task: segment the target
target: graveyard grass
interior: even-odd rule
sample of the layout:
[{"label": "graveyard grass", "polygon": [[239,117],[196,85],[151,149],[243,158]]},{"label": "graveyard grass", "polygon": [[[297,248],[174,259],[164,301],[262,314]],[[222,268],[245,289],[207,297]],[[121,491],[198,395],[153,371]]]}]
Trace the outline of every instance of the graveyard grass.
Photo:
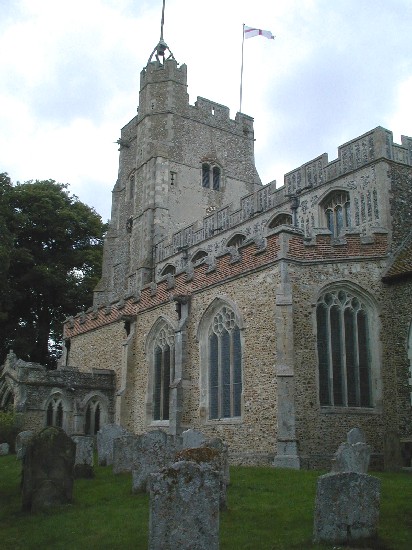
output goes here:
[{"label": "graveyard grass", "polygon": [[[90,480],[75,480],[74,503],[57,508],[51,512],[33,515],[21,512],[20,483],[20,463],[14,455],[0,457],[0,545],[3,550],[49,548],[54,550],[67,549],[146,549],[148,539],[149,499],[147,495],[132,495],[131,490],[131,474],[113,475],[111,467],[95,467],[95,478]],[[313,515],[316,481],[321,472],[307,471],[279,470],[270,468],[232,467],[231,472],[231,483],[228,493],[228,510],[220,515],[220,550],[321,549],[325,550],[339,547],[312,544]],[[372,473],[382,480],[381,510],[378,540],[368,542],[364,547],[382,550],[410,550],[412,538],[412,475],[405,473]]]}]

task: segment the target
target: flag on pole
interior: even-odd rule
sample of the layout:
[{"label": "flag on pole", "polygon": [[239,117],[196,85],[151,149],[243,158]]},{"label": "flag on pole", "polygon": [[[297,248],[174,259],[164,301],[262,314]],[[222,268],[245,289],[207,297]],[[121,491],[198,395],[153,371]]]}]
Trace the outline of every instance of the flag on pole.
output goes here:
[{"label": "flag on pole", "polygon": [[249,38],[260,35],[265,37],[269,39],[273,39],[275,38],[271,31],[253,28],[252,27],[244,26],[244,36],[246,39]]}]

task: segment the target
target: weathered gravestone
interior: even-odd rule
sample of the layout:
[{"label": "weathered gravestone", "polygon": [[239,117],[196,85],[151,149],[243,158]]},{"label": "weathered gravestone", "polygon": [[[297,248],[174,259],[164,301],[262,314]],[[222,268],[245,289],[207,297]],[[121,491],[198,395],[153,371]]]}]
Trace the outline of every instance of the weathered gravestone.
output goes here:
[{"label": "weathered gravestone", "polygon": [[218,473],[220,491],[219,500],[220,510],[225,510],[227,507],[227,487],[230,481],[228,458],[228,450],[227,445],[222,442],[218,437],[210,440],[204,440],[200,447],[190,448],[184,449],[178,452],[175,457],[176,462],[181,461],[192,461],[201,464],[207,464]]},{"label": "weathered gravestone", "polygon": [[133,471],[135,459],[139,450],[139,436],[133,435],[125,435],[114,440],[113,453],[113,473],[116,474]]},{"label": "weathered gravestone", "polygon": [[91,436],[74,435],[72,439],[76,445],[75,463],[74,470],[74,476],[76,479],[81,478],[89,479],[94,477],[93,464],[94,466],[94,458],[93,454],[94,448],[94,438]]},{"label": "weathered gravestone", "polygon": [[9,444],[7,443],[1,443],[0,446],[0,456],[5,456],[9,454]]},{"label": "weathered gravestone", "polygon": [[117,424],[106,424],[97,432],[97,438],[98,464],[104,466],[113,464],[113,456],[114,440],[118,438],[130,434],[127,430],[121,426]]},{"label": "weathered gravestone", "polygon": [[26,451],[27,446],[30,442],[34,435],[34,432],[30,430],[26,430],[19,433],[16,437],[15,446],[16,458],[20,460],[24,458]]},{"label": "weathered gravestone", "polygon": [[401,469],[402,465],[402,455],[401,451],[400,438],[398,433],[394,431],[390,431],[385,433],[384,438],[384,467],[385,471],[396,471]]},{"label": "weathered gravestone", "polygon": [[200,431],[193,429],[188,429],[182,433],[182,449],[200,447],[204,443],[206,439],[205,435]]},{"label": "weathered gravestone", "polygon": [[209,465],[183,461],[175,463],[157,473],[150,474],[150,483],[149,550],[219,550],[219,475]]},{"label": "weathered gravestone", "polygon": [[166,434],[161,430],[155,430],[139,436],[134,444],[134,452],[132,476],[132,493],[147,492],[148,488],[149,475],[160,470],[174,461],[174,457],[177,450],[175,438]]},{"label": "weathered gravestone", "polygon": [[365,442],[363,433],[357,428],[348,432],[347,442],[340,446],[333,460],[332,472],[318,478],[315,507],[314,524],[314,542],[325,542],[337,544],[344,544],[376,537],[379,518],[380,498],[380,480],[366,474],[370,456],[370,448]]},{"label": "weathered gravestone", "polygon": [[32,438],[27,447],[23,461],[22,498],[23,510],[35,512],[71,502],[73,487],[73,471],[76,450],[74,441],[60,428],[54,427],[49,427],[44,429]]}]

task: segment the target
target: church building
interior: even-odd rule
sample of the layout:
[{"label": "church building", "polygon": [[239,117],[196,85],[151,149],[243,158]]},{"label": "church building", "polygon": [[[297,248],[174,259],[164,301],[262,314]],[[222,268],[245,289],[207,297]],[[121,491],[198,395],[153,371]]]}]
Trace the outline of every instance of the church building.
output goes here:
[{"label": "church building", "polygon": [[102,276],[89,309],[67,320],[64,326],[65,351],[59,368],[51,373],[37,365],[23,363],[10,354],[0,374],[0,406],[13,398],[16,408],[25,412],[33,427],[60,424],[70,433],[95,433],[105,422],[116,422],[136,434],[159,428],[175,436],[192,427],[211,437],[220,437],[228,444],[231,463],[296,468],[325,468],[350,428],[361,427],[372,450],[372,466],[383,467],[392,450],[389,443],[397,440],[407,462],[412,439],[412,138],[403,136],[400,144],[394,143],[392,133],[380,126],[338,147],[338,157],[330,162],[325,153],[285,175],[283,186],[263,185],[255,167],[253,118],[239,112],[231,119],[228,107],[201,97],[189,105],[186,65],[179,65],[162,38],[141,73],[138,113],[121,129],[118,177],[113,190],[110,227],[105,239]]}]

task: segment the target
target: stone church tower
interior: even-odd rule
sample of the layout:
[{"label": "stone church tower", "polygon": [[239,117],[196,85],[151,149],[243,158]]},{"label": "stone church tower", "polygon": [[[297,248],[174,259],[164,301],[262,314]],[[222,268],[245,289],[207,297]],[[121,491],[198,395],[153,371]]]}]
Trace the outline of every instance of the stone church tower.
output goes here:
[{"label": "stone church tower", "polygon": [[140,88],[138,114],[123,128],[119,139],[120,153],[118,178],[113,193],[111,221],[105,244],[102,278],[95,292],[94,306],[98,306],[115,300],[126,293],[132,294],[144,285],[154,280],[154,265],[158,243],[168,235],[188,225],[219,208],[259,188],[261,183],[254,161],[254,141],[253,118],[238,112],[234,120],[229,118],[229,108],[198,96],[195,106],[189,105],[186,65],[179,65],[162,38],[140,75]]}]

